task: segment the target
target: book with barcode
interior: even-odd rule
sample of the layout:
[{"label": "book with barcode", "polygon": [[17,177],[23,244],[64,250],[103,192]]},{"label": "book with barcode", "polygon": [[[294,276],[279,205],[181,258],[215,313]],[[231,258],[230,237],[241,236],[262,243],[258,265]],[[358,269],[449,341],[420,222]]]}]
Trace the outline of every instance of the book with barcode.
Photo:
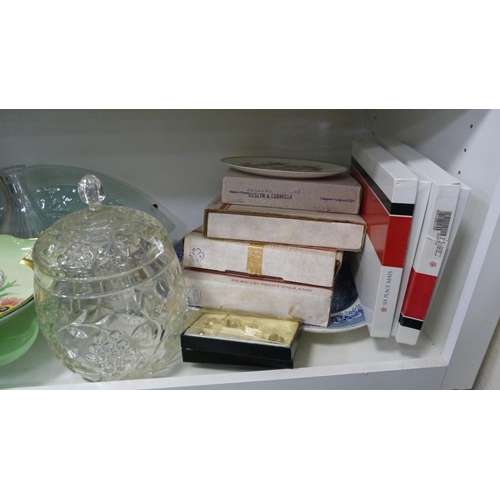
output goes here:
[{"label": "book with barcode", "polygon": [[389,337],[391,333],[409,240],[419,181],[417,176],[400,161],[382,147],[373,141],[354,141],[352,145],[351,174],[362,185],[363,190],[360,214],[367,224],[367,229],[363,251],[356,254],[344,254],[344,258],[349,257],[356,287],[366,320],[369,332],[372,337]]},{"label": "book with barcode", "polygon": [[414,257],[411,262],[409,274],[407,281],[402,287],[398,301],[399,310],[395,318],[392,332],[398,342],[413,345],[417,342],[422,326],[434,292],[438,276],[441,270],[450,245],[450,237],[453,226],[458,227],[457,208],[462,187],[460,181],[423,155],[400,141],[393,138],[378,138],[376,141],[402,162],[419,177],[420,182],[431,182],[431,188],[423,222]]}]

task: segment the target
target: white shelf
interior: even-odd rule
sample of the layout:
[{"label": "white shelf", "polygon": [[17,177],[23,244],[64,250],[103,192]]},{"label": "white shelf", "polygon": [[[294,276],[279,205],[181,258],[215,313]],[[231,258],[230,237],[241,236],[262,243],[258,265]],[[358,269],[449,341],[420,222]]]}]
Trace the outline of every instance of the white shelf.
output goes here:
[{"label": "white shelf", "polygon": [[[212,365],[181,362],[180,354],[170,368],[160,376],[150,379],[96,383],[86,382],[62,365],[50,351],[43,336],[39,335],[32,348],[22,357],[10,364],[0,367],[0,389],[131,389],[214,388],[315,388],[319,389],[336,388],[405,388],[426,389],[438,389],[447,367],[435,345],[424,334],[415,347],[398,344],[391,339],[372,339],[365,327],[357,330],[327,334],[319,334],[304,332],[295,356],[295,368],[282,370]],[[428,377],[417,377],[411,382],[413,370],[428,371]]]},{"label": "white shelf", "polygon": [[497,306],[500,274],[496,253],[500,242],[500,142],[496,141],[500,127],[500,110],[111,110],[5,110],[0,117],[0,166],[54,164],[86,168],[112,176],[132,185],[156,201],[172,224],[171,239],[172,243],[202,224],[203,208],[219,194],[222,177],[226,169],[219,158],[242,155],[281,156],[321,160],[348,165],[352,141],[379,135],[392,135],[405,142],[469,185],[472,192],[458,235],[439,283],[418,344],[414,347],[397,344],[394,339],[372,339],[365,328],[326,336],[305,332],[296,355],[296,367],[292,370],[267,370],[184,363],[179,359],[163,376],[148,380],[92,384],[85,382],[65,368],[50,352],[41,336],[22,358],[0,369],[0,389],[31,388],[74,389],[197,388],[337,388],[466,389],[471,388],[499,320],[500,310]]}]

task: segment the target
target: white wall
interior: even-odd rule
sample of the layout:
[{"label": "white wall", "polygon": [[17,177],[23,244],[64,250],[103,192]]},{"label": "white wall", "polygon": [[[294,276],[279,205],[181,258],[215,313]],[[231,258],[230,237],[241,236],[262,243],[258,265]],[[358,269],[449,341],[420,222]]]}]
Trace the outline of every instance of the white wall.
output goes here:
[{"label": "white wall", "polygon": [[107,174],[132,185],[158,202],[175,227],[170,238],[175,241],[201,224],[203,208],[218,194],[223,173],[227,168],[219,160],[224,157],[242,155],[282,156],[330,161],[348,165],[350,160],[350,140],[363,137],[365,111],[353,111],[304,110],[299,113],[288,110],[145,110],[25,110],[2,110],[0,114],[0,167],[18,164],[32,165],[51,164],[85,168]]},{"label": "white wall", "polygon": [[500,324],[498,324],[482,365],[477,377],[473,388],[483,390],[496,390],[500,389]]}]

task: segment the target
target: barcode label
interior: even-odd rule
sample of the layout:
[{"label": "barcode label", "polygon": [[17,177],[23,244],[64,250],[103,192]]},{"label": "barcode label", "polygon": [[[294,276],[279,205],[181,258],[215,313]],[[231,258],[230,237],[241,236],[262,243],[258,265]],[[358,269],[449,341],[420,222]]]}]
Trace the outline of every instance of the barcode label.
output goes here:
[{"label": "barcode label", "polygon": [[434,230],[438,231],[440,237],[446,237],[447,235],[450,224],[452,213],[451,211],[443,211],[437,210],[434,225]]}]

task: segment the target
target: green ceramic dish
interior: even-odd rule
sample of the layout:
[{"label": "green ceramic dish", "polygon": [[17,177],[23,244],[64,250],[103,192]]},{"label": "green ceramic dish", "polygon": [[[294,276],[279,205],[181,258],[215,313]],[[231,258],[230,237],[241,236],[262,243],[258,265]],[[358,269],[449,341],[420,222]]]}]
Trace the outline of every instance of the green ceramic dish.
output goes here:
[{"label": "green ceramic dish", "polygon": [[4,317],[0,323],[0,366],[13,362],[27,352],[34,342],[38,334],[39,328],[33,298],[24,305],[13,312]]},{"label": "green ceramic dish", "polygon": [[34,288],[32,262],[25,260],[35,243],[35,239],[22,239],[7,235],[0,235],[0,366],[7,364],[19,358],[29,349],[36,339],[39,329],[33,296]]}]

